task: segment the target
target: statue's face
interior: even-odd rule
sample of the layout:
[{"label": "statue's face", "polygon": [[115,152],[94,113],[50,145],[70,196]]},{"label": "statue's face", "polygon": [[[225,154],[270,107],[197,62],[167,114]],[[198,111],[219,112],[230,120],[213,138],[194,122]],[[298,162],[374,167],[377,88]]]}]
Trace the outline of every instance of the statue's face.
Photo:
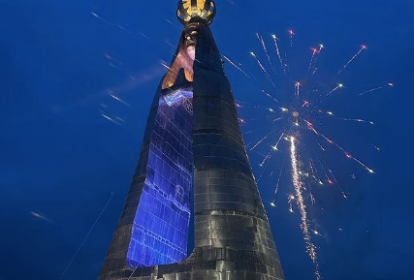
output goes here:
[{"label": "statue's face", "polygon": [[188,55],[193,62],[195,59],[195,50],[197,42],[198,31],[196,26],[189,26],[186,30],[184,40],[185,47],[187,55]]}]

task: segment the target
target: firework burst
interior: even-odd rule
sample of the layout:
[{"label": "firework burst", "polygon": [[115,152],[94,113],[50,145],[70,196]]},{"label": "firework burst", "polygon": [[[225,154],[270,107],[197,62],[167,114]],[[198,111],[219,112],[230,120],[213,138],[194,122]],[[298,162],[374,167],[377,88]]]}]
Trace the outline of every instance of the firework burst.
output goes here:
[{"label": "firework burst", "polygon": [[[342,83],[328,83],[315,75],[324,45],[312,48],[308,66],[303,70],[302,79],[295,78],[291,70],[296,68],[289,64],[289,60],[286,53],[282,57],[283,45],[278,42],[279,38],[272,34],[268,39],[273,41],[274,45],[273,57],[279,61],[282,71],[279,75],[271,76],[266,67],[273,67],[271,55],[266,47],[265,38],[256,33],[264,54],[267,58],[268,64],[264,64],[258,57],[259,52],[250,52],[260,70],[267,82],[261,85],[259,91],[268,98],[269,104],[265,108],[257,105],[248,106],[259,110],[258,115],[266,114],[266,117],[245,118],[241,124],[246,128],[250,126],[254,128],[244,134],[246,138],[250,138],[249,152],[260,157],[259,166],[265,170],[270,169],[278,165],[273,159],[277,152],[281,154],[277,158],[282,162],[289,161],[289,164],[282,163],[282,168],[270,172],[279,174],[274,185],[273,199],[269,202],[271,207],[277,207],[276,199],[285,186],[281,183],[284,176],[289,176],[290,186],[286,191],[289,212],[297,212],[300,216],[300,224],[307,253],[314,264],[316,280],[322,279],[317,254],[317,249],[312,236],[321,236],[316,226],[312,223],[307,208],[312,207],[317,207],[317,199],[312,190],[318,187],[329,185],[336,186],[340,194],[344,199],[348,199],[349,194],[342,188],[331,168],[327,166],[323,159],[328,152],[340,155],[345,160],[351,160],[356,166],[362,168],[370,175],[376,172],[364,161],[356,157],[344,147],[345,143],[338,144],[333,137],[327,136],[330,132],[325,125],[329,119],[363,125],[374,125],[373,121],[355,117],[342,116],[338,117],[331,111],[323,108],[329,98],[338,97],[335,93],[347,89]],[[345,64],[336,76],[354,62],[367,48],[364,44]],[[387,84],[364,91],[358,95],[363,95],[394,86],[391,82]],[[289,46],[283,46],[288,49],[292,49],[294,32],[289,29],[287,41]],[[268,83],[272,86],[273,90],[266,90]],[[355,178],[355,174],[351,174],[351,178]]]}]

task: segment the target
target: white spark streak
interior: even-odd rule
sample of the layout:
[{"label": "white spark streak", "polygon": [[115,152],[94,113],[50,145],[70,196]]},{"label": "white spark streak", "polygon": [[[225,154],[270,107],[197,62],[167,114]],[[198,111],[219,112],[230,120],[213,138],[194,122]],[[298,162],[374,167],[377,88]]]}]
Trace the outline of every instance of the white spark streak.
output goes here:
[{"label": "white spark streak", "polygon": [[297,206],[299,210],[301,217],[301,227],[304,237],[308,254],[312,260],[315,266],[315,274],[318,280],[322,279],[319,270],[319,266],[316,251],[316,247],[313,243],[311,237],[309,227],[309,222],[307,216],[306,206],[304,200],[302,192],[303,190],[302,183],[300,179],[298,168],[298,162],[296,150],[296,141],[295,137],[291,136],[290,141],[291,146],[290,148],[292,171],[292,179],[296,197]]}]

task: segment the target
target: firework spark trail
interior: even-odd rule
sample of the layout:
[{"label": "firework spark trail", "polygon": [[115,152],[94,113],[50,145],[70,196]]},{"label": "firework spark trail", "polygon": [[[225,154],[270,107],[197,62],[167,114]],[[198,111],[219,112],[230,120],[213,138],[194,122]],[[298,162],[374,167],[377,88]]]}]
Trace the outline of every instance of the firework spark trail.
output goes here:
[{"label": "firework spark trail", "polygon": [[380,90],[384,88],[384,86],[380,86],[380,87],[373,88],[364,92],[363,92],[357,95],[360,96],[365,95],[365,94],[376,91]]},{"label": "firework spark trail", "polygon": [[262,130],[268,127],[264,126],[263,127],[256,129],[245,132],[244,135],[246,135],[251,134],[260,130]]},{"label": "firework spark trail", "polygon": [[275,201],[277,194],[279,190],[279,185],[282,174],[283,169],[284,165],[283,164],[280,170],[279,174],[275,188],[275,189],[272,202],[269,204],[273,207],[276,207]]},{"label": "firework spark trail", "polygon": [[114,98],[114,99],[123,104],[126,106],[130,107],[132,106],[120,98],[112,94],[111,93],[110,97]]},{"label": "firework spark trail", "polygon": [[[256,121],[260,120],[261,122],[263,119],[259,117],[255,117],[257,118],[248,118],[247,121],[249,122]],[[275,121],[274,116],[270,115],[265,117],[265,121],[267,121],[271,120]],[[272,111],[270,112],[274,112],[274,110],[273,109],[268,109]]]},{"label": "firework spark trail", "polygon": [[344,85],[343,84],[339,84],[334,88],[327,94],[325,95],[327,96],[331,95],[331,94],[339,89],[344,87]]},{"label": "firework spark trail", "polygon": [[362,52],[363,51],[367,49],[367,46],[363,45],[362,45],[358,52],[350,59],[338,73],[337,75],[341,74],[355,59],[359,56]]},{"label": "firework spark trail", "polygon": [[272,85],[272,86],[276,88],[276,87],[274,83],[268,73],[268,72],[260,60],[254,52],[252,52],[250,53],[253,58],[255,58],[255,59],[259,66],[262,70],[264,72],[265,76],[267,79]]},{"label": "firework spark trail", "polygon": [[261,167],[263,167],[266,163],[271,157],[271,155],[269,152],[264,159],[259,165]]},{"label": "firework spark trail", "polygon": [[285,133],[283,132],[280,136],[276,142],[274,146],[272,146],[272,149],[276,151],[278,151],[278,147]]},{"label": "firework spark trail", "polygon": [[278,39],[276,35],[272,35],[273,40],[274,42],[276,53],[280,63],[281,69],[283,70],[284,74],[286,74],[286,70],[284,66],[283,60],[281,56],[279,47],[277,42],[277,38]]},{"label": "firework spark trail", "polygon": [[91,11],[92,16],[93,16],[98,19],[111,26],[115,26],[116,25],[102,17],[94,11]]},{"label": "firework spark trail", "polygon": [[116,69],[118,69],[122,71],[121,67],[123,66],[123,63],[115,58],[111,55],[107,53],[103,53],[103,56],[109,61],[108,64],[112,67]]},{"label": "firework spark trail", "polygon": [[266,45],[264,41],[262,36],[257,32],[256,35],[258,39],[261,44],[266,56],[268,61],[274,72],[276,74],[275,70],[274,69],[273,63],[270,56]]},{"label": "firework spark trail", "polygon": [[316,140],[317,143],[320,148],[324,153],[326,150],[319,141]]},{"label": "firework spark trail", "polygon": [[[160,62],[160,65],[164,67],[166,69],[170,71],[171,70],[173,69],[164,61],[162,59]],[[177,73],[175,70],[174,73]]]},{"label": "firework spark trail", "polygon": [[318,69],[316,66],[317,61],[319,56],[320,56],[320,52],[321,54],[323,47],[324,49],[324,45],[322,44],[319,45],[319,50],[317,50],[317,52],[315,56],[313,64],[314,66],[314,68],[311,75],[314,76],[315,74]]},{"label": "firework spark trail", "polygon": [[[328,184],[332,185],[333,183],[328,174],[324,165],[320,159],[318,157],[317,160],[322,171],[323,171],[323,175],[325,176],[325,180],[326,180]],[[324,185],[324,184],[321,180],[320,185]]]},{"label": "firework spark trail", "polygon": [[292,214],[293,212],[293,207],[292,202],[294,199],[295,198],[293,194],[289,194],[288,197],[289,210]]},{"label": "firework spark trail", "polygon": [[335,183],[335,184],[338,188],[342,194],[343,198],[347,200],[348,198],[348,196],[347,195],[338,182],[331,169],[328,169],[328,171],[333,179]]},{"label": "firework spark trail", "polygon": [[[106,24],[110,26],[116,27],[130,34],[134,35],[134,33],[120,24],[118,23],[114,23],[108,20],[101,16],[96,12],[95,11],[91,11],[91,15],[95,17],[96,19],[100,20]],[[145,34],[141,33],[140,34],[140,35],[148,39],[149,39]]]},{"label": "firework spark trail", "polygon": [[309,64],[307,73],[309,74],[311,70],[312,66],[314,63],[315,61],[316,63],[315,57],[316,59],[316,53],[317,55],[318,51],[316,48],[312,48],[312,53]]},{"label": "firework spark trail", "polygon": [[139,267],[139,266],[135,268],[131,273],[127,280],[131,280],[131,278],[132,276]]},{"label": "firework spark trail", "polygon": [[312,177],[316,182],[317,180],[313,166],[313,162],[312,159],[309,159],[309,167],[311,174]]},{"label": "firework spark trail", "polygon": [[368,123],[368,124],[372,125],[376,124],[374,122],[365,120],[363,119],[359,119],[343,118],[337,118],[337,119],[350,122]]},{"label": "firework spark trail", "polygon": [[255,141],[252,141],[250,142],[245,145],[246,149],[249,149],[250,146],[254,144]]},{"label": "firework spark trail", "polygon": [[360,160],[351,155],[351,154],[339,145],[315,129],[311,123],[305,120],[305,121],[307,124],[307,128],[314,132],[316,135],[320,136],[330,144],[334,145],[335,146],[341,151],[344,153],[347,158],[351,159],[357,163],[361,166],[365,168],[368,172],[372,174],[375,173],[374,170],[369,167],[364,163]]},{"label": "firework spark trail", "polygon": [[285,60],[284,64],[285,72],[289,71],[290,69],[289,61],[287,53],[284,53],[284,62]]},{"label": "firework spark trail", "polygon": [[280,104],[280,102],[269,93],[264,90],[262,90],[263,93],[277,103]]},{"label": "firework spark trail", "polygon": [[258,58],[254,52],[251,52],[251,54],[256,60],[258,64],[264,73],[268,73],[267,71],[260,60]]},{"label": "firework spark trail", "polygon": [[319,271],[319,266],[316,251],[316,247],[312,241],[309,228],[309,223],[307,215],[306,207],[303,196],[302,191],[303,193],[303,184],[300,180],[298,169],[298,161],[297,156],[296,141],[295,137],[291,136],[290,139],[290,153],[292,169],[292,179],[295,192],[297,205],[301,216],[301,227],[309,257],[311,258],[315,266],[315,274],[318,280],[321,280],[322,278]]},{"label": "firework spark trail", "polygon": [[246,121],[244,119],[240,118],[238,118],[239,123],[242,124],[246,124]]},{"label": "firework spark trail", "polygon": [[319,45],[319,51],[318,49],[317,54],[314,61],[315,65],[317,61],[317,60],[320,55],[320,52],[321,54],[323,47],[324,49],[324,45],[322,44]]},{"label": "firework spark trail", "polygon": [[312,159],[309,160],[310,170],[311,170],[313,179],[318,183],[320,184],[318,185],[323,185],[323,183],[320,178],[317,172],[316,166],[315,165]]},{"label": "firework spark trail", "polygon": [[[267,155],[265,157],[263,154],[264,158],[263,161],[258,165],[261,167],[263,167],[271,157],[272,151],[269,151]],[[254,146],[250,149],[251,151],[257,147],[259,145],[272,134],[273,131],[270,132],[270,133],[258,141],[255,146]],[[281,140],[283,135],[284,135],[284,131],[281,136],[279,138],[275,146],[272,146],[272,149],[275,151],[279,150],[277,149],[278,145]]]},{"label": "firework spark trail", "polygon": [[257,109],[261,109],[262,107],[258,105],[253,104],[248,102],[237,100],[236,106],[239,108],[245,107]]},{"label": "firework spark trail", "polygon": [[46,221],[50,223],[53,223],[53,221],[48,218],[43,214],[38,213],[34,212],[31,211],[30,213],[33,217]]},{"label": "firework spark trail", "polygon": [[176,46],[175,46],[170,42],[166,39],[164,41],[166,45],[169,45],[167,46],[171,47],[172,54],[176,54],[175,53]]},{"label": "firework spark trail", "polygon": [[295,85],[295,95],[296,99],[299,99],[300,95],[300,88],[301,84],[298,82],[296,82]]},{"label": "firework spark trail", "polygon": [[380,90],[385,88],[386,87],[392,87],[395,85],[392,83],[387,83],[387,84],[382,86],[376,87],[366,91],[359,94],[357,95],[360,96],[365,95],[365,94]]},{"label": "firework spark trail", "polygon": [[242,68],[237,65],[230,59],[227,56],[223,55],[222,55],[225,60],[227,61],[234,67],[242,73],[248,78],[250,79],[251,78]]},{"label": "firework spark trail", "polygon": [[120,126],[124,126],[123,125],[114,119],[102,113],[101,112],[101,116],[110,121]]},{"label": "firework spark trail", "polygon": [[310,189],[309,193],[312,205],[315,205],[316,201],[315,197],[314,197],[312,192]]},{"label": "firework spark trail", "polygon": [[92,16],[110,26],[116,27],[131,35],[137,36],[138,35],[139,35],[150,41],[151,41],[151,37],[150,39],[148,36],[141,32],[136,33],[128,29],[122,25],[121,24],[112,22],[99,15],[97,12],[93,11],[91,11]]},{"label": "firework spark trail", "polygon": [[259,183],[261,180],[263,176],[267,170],[268,168],[268,166],[266,166],[263,171],[259,177],[256,182],[256,184],[260,184]]},{"label": "firework spark trail", "polygon": [[293,37],[295,34],[293,30],[291,29],[289,29],[288,32],[290,36],[290,39],[291,47],[293,47]]},{"label": "firework spark trail", "polygon": [[318,160],[324,173],[326,180],[329,185],[333,185],[334,183],[328,173],[327,170],[320,160]]},{"label": "firework spark trail", "polygon": [[[263,120],[261,118],[257,117],[256,118],[252,118],[244,119],[246,122],[250,122],[259,120]],[[267,121],[271,119],[273,117],[271,116],[266,116],[265,122],[266,121]]]},{"label": "firework spark trail", "polygon": [[250,150],[251,151],[252,151],[270,136],[271,133],[272,135],[273,131],[272,131],[258,141]]}]

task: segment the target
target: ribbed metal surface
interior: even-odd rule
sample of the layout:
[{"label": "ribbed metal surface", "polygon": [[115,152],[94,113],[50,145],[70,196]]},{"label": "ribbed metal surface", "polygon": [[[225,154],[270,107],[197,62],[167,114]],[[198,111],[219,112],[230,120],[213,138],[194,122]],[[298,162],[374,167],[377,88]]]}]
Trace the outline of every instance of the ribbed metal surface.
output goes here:
[{"label": "ribbed metal surface", "polygon": [[236,108],[228,79],[223,71],[221,59],[210,30],[206,25],[200,25],[196,50],[196,61],[194,65],[193,98],[193,138],[194,174],[195,249],[188,259],[180,263],[135,269],[127,266],[125,258],[128,240],[131,236],[130,215],[135,212],[145,175],[145,167],[147,163],[148,142],[157,108],[155,104],[150,115],[140,159],[135,177],[122,215],[116,231],[103,269],[98,280],[140,280],[153,279],[176,280],[202,280],[206,279],[225,280],[247,279],[252,280],[280,280],[284,279],[267,216],[254,179],[244,146],[238,121]]}]

